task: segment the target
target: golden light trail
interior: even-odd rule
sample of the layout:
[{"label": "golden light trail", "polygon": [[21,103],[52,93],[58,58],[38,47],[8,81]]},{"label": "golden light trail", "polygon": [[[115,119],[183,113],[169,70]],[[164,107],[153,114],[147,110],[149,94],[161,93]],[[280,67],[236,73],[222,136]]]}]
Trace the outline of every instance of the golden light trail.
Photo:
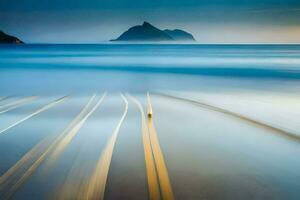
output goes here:
[{"label": "golden light trail", "polygon": [[83,197],[79,199],[95,200],[93,199],[103,200],[109,169],[111,162],[113,152],[120,128],[127,114],[128,108],[128,102],[126,98],[121,94],[121,96],[125,104],[125,108],[122,116],[113,133],[108,141],[105,148],[102,153],[98,162],[88,182],[87,188],[86,189],[83,193]]},{"label": "golden light trail", "polygon": [[[80,122],[80,119],[81,121],[88,111],[96,96],[96,94],[94,94],[89,100],[88,102],[83,108],[80,112],[72,121],[62,132],[56,139],[49,148],[50,149],[57,145],[63,138],[66,134],[72,130],[74,126]],[[44,172],[48,171],[51,167],[55,161],[57,157],[56,158],[53,154],[47,161],[45,164],[45,168]]]},{"label": "golden light trail", "polygon": [[157,95],[164,97],[190,103],[201,107],[206,109],[225,114],[232,117],[239,119],[257,126],[271,131],[276,134],[293,140],[300,142],[300,135],[295,134],[272,126],[265,123],[261,122],[258,121],[245,116],[238,113],[233,112],[225,109],[210,105],[202,102],[189,99],[180,97],[174,96],[168,94],[158,93],[154,93]]},{"label": "golden light trail", "polygon": [[[0,186],[0,190],[4,192],[3,196],[1,196],[1,199],[6,200],[11,199],[12,196],[27,179],[30,175],[31,176],[36,169],[41,163],[43,160],[46,154],[42,154],[38,159],[34,161],[34,157],[41,152],[40,148],[42,148],[47,141],[49,139],[47,138],[43,140],[38,144],[30,151],[19,161],[2,176],[1,177]],[[23,167],[27,165],[29,165],[28,169],[26,171]],[[32,165],[29,164],[32,162]],[[17,176],[20,174],[20,177]]]},{"label": "golden light trail", "polygon": [[142,135],[144,150],[145,161],[148,185],[149,197],[150,200],[159,200],[160,198],[160,191],[157,174],[156,170],[150,142],[149,133],[148,128],[146,123],[145,114],[143,108],[141,104],[137,99],[132,96],[128,94],[127,94],[132,101],[137,105],[139,109],[141,114],[142,126]]},{"label": "golden light trail", "polygon": [[0,129],[0,134],[1,134],[12,128],[29,119],[47,110],[60,103],[64,101],[68,98],[69,98],[68,96],[64,96],[64,97],[58,99],[44,106],[27,116],[12,124],[6,128],[5,128],[1,130]]},{"label": "golden light trail", "polygon": [[[31,159],[32,159],[38,150],[47,139],[42,141],[42,142],[38,144],[29,152],[14,166],[2,176],[1,175],[0,189],[2,192],[4,188],[5,190],[5,195],[0,197],[3,199],[10,199],[13,195],[19,188],[34,172],[37,168],[45,159],[47,155],[53,151],[61,140],[57,139],[53,142],[50,145],[34,162],[33,160],[33,164],[29,166],[27,170],[22,174],[21,174],[20,178],[16,178],[15,177],[16,181],[12,180],[14,174],[19,174],[20,170],[25,166],[22,165]],[[95,95],[92,97],[88,103],[79,114],[61,134],[62,135],[66,132],[64,131],[70,128],[72,133],[75,130],[80,130],[77,128],[80,123],[80,127],[84,124],[80,122],[86,121],[89,116],[95,111],[102,101],[105,95],[105,93],[102,97],[90,111],[81,119],[83,113],[85,113],[95,96]],[[79,120],[81,120],[77,123],[75,123]],[[69,126],[75,126],[72,128]]]},{"label": "golden light trail", "polygon": [[[28,97],[18,100],[14,102],[11,102],[9,105],[5,104],[7,105],[0,106],[0,114],[4,113],[19,107],[34,100],[38,98],[37,96],[32,96],[34,97]],[[3,108],[4,106],[4,109],[1,110],[1,107]]]},{"label": "golden light trail", "polygon": [[33,162],[34,157],[38,155],[43,147],[47,144],[50,139],[50,137],[47,137],[45,138],[37,144],[28,152],[15,164],[7,171],[1,176],[0,177],[0,191],[4,190],[6,187],[16,179],[17,179],[17,175],[26,167],[23,166],[26,166],[30,164],[30,162]]},{"label": "golden light trail", "polygon": [[49,157],[50,162],[54,162],[64,150],[67,145],[71,142],[78,132],[85,122],[89,117],[99,106],[102,102],[106,95],[106,93],[104,93],[93,108],[76,124],[60,141],[56,146],[56,148],[51,152],[51,156],[50,154]]},{"label": "golden light trail", "polygon": [[7,104],[1,105],[0,106],[0,110],[4,108],[4,109],[8,107],[16,105],[22,103],[23,101],[27,102],[26,101],[33,98],[38,98],[35,96],[29,96],[31,97],[27,97],[20,99],[10,102],[5,103]]},{"label": "golden light trail", "polygon": [[[42,150],[40,149],[48,144],[51,139],[52,136],[48,137],[47,137],[37,144],[28,152],[12,167],[4,174],[0,177],[0,188],[3,188],[3,184],[8,181],[12,182],[13,176],[16,174],[20,173],[21,168],[25,168],[23,167],[30,164],[29,162],[31,161],[33,162],[34,157],[38,155]],[[92,102],[96,95],[93,95],[86,105],[84,107],[71,123],[64,130],[60,135],[61,136],[78,122],[86,111]],[[62,137],[59,137],[55,140],[58,141],[60,140],[58,139]],[[56,143],[54,142],[53,142],[51,148]]]},{"label": "golden light trail", "polygon": [[[155,162],[161,191],[162,199],[165,200],[172,200],[175,198],[174,197],[169,177],[163,154],[162,153],[157,135],[154,125],[153,120],[153,110],[152,108],[151,101],[149,93],[147,94],[148,100],[148,106],[147,110],[148,116],[148,127],[151,145]],[[150,117],[149,113],[151,113]]]},{"label": "golden light trail", "polygon": [[[53,144],[53,147],[60,142],[63,138],[75,125],[79,123],[79,121],[83,119],[87,112],[88,112],[93,101],[96,96],[95,93],[77,116],[64,131],[60,135]],[[77,193],[78,193],[77,187],[81,185],[80,184],[76,184],[76,185],[73,183],[70,185],[65,184],[61,187],[60,188],[58,192],[51,196],[55,199],[59,199],[60,192],[59,191],[64,191],[64,193],[66,197],[68,196],[70,191],[74,191]],[[46,175],[54,164],[57,159],[57,155],[52,155],[52,157],[48,158],[45,162],[44,167],[43,174]],[[77,178],[81,173],[75,170],[72,170],[75,168],[72,168],[66,180],[66,181],[71,177],[73,177],[73,171],[75,171]],[[72,176],[69,175],[72,174]],[[72,193],[74,196],[73,192]]]}]

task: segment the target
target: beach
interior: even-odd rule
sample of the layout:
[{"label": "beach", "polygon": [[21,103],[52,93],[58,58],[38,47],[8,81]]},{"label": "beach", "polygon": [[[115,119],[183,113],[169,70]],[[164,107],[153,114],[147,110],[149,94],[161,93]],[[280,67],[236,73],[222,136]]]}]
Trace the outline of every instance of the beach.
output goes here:
[{"label": "beach", "polygon": [[4,199],[197,199],[299,199],[300,160],[298,158],[300,151],[300,46],[296,45],[160,45],[101,44],[97,45],[0,45],[0,158],[0,197]]}]

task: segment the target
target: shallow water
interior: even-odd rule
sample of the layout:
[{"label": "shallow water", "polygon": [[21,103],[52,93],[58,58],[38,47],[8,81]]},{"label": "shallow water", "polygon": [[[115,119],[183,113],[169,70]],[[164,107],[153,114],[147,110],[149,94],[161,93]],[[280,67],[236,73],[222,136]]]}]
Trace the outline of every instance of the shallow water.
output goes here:
[{"label": "shallow water", "polygon": [[[0,115],[0,164],[0,197],[15,199],[89,199],[104,197],[104,199],[148,199],[153,192],[148,186],[151,177],[156,179],[160,197],[172,193],[175,199],[299,199],[300,162],[298,158],[300,147],[300,95],[300,46],[268,46],[164,45],[107,45],[48,45],[0,46],[0,111],[11,108]],[[146,116],[149,105],[146,94],[149,90],[153,112],[151,119]],[[152,155],[155,168],[154,177],[147,172]],[[21,103],[17,100],[34,95],[39,97],[29,102]],[[147,156],[144,151],[148,143],[152,150]],[[169,179],[170,185],[159,183],[161,178],[166,183]],[[65,95],[69,95],[61,101],[54,101]],[[150,143],[145,139],[145,135],[150,138]],[[156,159],[162,156],[162,162]],[[157,133],[158,143],[154,138]],[[100,167],[109,166],[106,170]],[[104,182],[104,190],[100,189]]]}]

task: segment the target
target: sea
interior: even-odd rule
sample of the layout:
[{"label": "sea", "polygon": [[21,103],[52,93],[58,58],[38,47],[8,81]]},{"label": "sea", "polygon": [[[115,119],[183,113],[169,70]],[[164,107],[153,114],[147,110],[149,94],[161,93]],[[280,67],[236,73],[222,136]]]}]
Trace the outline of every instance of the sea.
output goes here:
[{"label": "sea", "polygon": [[276,90],[285,87],[281,90],[294,90],[299,91],[300,67],[300,45],[294,45],[182,45],[136,44],[60,45],[0,45],[0,93],[5,94],[15,94],[30,93],[49,94],[59,92],[77,92],[82,93],[97,90],[126,91],[141,91],[165,89],[184,90],[206,90],[217,89],[224,90],[228,88],[254,88],[266,90]]},{"label": "sea", "polygon": [[91,199],[149,199],[157,194],[159,198],[178,199],[300,199],[300,45],[213,45],[191,44],[128,44],[109,43],[105,44],[46,44],[0,45],[0,199],[88,199],[86,195]]}]

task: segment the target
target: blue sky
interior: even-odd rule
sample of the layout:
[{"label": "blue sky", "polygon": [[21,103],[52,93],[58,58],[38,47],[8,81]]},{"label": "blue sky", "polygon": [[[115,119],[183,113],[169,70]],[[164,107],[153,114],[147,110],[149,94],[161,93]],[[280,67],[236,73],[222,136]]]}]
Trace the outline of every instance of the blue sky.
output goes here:
[{"label": "blue sky", "polygon": [[92,43],[106,41],[116,37],[131,26],[147,21],[161,28],[182,28],[192,33],[200,43],[300,43],[300,1],[292,0],[206,0],[140,0],[138,1],[126,0],[28,0],[24,1],[16,0],[0,0],[0,29],[4,31],[17,36],[27,42],[40,43]]}]

